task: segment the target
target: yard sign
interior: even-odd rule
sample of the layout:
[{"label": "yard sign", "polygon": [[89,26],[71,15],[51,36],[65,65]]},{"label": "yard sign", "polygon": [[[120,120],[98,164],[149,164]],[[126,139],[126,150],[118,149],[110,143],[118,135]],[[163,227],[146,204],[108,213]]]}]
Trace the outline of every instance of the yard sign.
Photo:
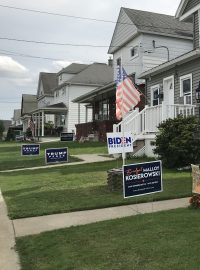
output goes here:
[{"label": "yard sign", "polygon": [[40,145],[38,144],[28,144],[24,145],[25,144],[21,145],[21,155],[24,156],[35,156],[40,154]]},{"label": "yard sign", "polygon": [[123,153],[133,152],[133,139],[132,134],[128,132],[124,132],[124,134],[121,132],[117,132],[115,133],[107,133],[107,139],[108,153],[110,154]]},{"label": "yard sign", "polygon": [[126,198],[143,195],[155,193],[164,191],[163,190],[162,181],[162,165],[161,161],[154,161],[152,162],[142,163],[127,165],[123,166],[123,186],[124,198]]},{"label": "yard sign", "polygon": [[69,162],[68,161],[68,149],[67,147],[65,148],[55,148],[45,149],[45,158],[46,164],[53,163]]}]

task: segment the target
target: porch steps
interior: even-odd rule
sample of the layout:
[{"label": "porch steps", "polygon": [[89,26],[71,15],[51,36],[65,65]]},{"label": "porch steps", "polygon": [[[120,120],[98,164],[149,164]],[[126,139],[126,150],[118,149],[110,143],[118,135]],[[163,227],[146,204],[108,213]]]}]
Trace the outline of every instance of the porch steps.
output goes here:
[{"label": "porch steps", "polygon": [[140,157],[145,155],[145,141],[144,139],[140,140],[142,139],[139,140],[139,139],[135,141],[133,145],[133,157]]}]

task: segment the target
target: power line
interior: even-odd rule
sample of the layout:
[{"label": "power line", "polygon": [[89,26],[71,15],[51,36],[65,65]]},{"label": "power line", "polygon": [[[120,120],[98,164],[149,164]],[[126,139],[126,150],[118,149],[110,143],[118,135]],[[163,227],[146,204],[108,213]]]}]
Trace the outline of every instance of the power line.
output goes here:
[{"label": "power line", "polygon": [[189,29],[175,28],[159,26],[140,24],[135,25],[134,23],[130,23],[114,21],[109,20],[99,19],[89,17],[85,17],[77,16],[66,14],[56,13],[39,10],[23,8],[18,7],[14,6],[4,5],[0,4],[0,7],[5,8],[17,10],[30,12],[42,14],[58,16],[63,17],[67,17],[77,19],[93,21],[100,22],[116,24],[129,25],[142,26],[150,28],[153,27],[153,28],[164,29],[175,30],[185,32],[190,32],[190,30]]},{"label": "power line", "polygon": [[[64,46],[81,47],[90,47],[99,48],[97,47],[102,48],[108,48],[109,46],[107,45],[100,45],[84,44],[77,44],[65,43],[49,42],[33,40],[20,39],[4,37],[0,37],[0,40],[6,40],[19,42],[32,43],[48,45],[53,45]],[[110,46],[112,47],[120,47],[118,46]]]}]

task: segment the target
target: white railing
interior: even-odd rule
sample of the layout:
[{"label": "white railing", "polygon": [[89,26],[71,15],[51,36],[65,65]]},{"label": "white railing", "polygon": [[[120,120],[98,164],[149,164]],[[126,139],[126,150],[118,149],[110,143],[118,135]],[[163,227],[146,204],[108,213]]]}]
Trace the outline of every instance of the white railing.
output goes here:
[{"label": "white railing", "polygon": [[122,131],[123,128],[125,132],[131,132],[135,135],[138,135],[150,133],[156,133],[158,130],[158,125],[165,120],[170,118],[174,119],[175,118],[179,115],[183,115],[185,117],[196,114],[195,113],[195,105],[181,105],[177,104],[171,105],[166,105],[164,101],[161,105],[151,107],[147,106],[140,112],[139,112],[138,108],[135,110],[131,112],[125,117],[123,121],[116,125],[113,125],[113,132],[118,132]]}]

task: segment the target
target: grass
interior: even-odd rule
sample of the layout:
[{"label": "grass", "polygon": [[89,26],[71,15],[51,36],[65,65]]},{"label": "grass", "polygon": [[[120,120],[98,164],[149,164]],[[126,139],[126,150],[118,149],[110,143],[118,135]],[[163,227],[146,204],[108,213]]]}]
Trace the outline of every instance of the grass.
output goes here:
[{"label": "grass", "polygon": [[178,270],[199,269],[200,261],[199,251],[200,243],[197,228],[199,228],[199,210],[178,209],[175,210],[137,216],[103,222],[43,233],[39,235],[20,238],[18,238],[16,246],[20,256],[22,270],[53,270],[57,269],[62,270],[120,270],[124,269],[131,270]]},{"label": "grass", "polygon": [[[68,166],[60,168],[56,168],[37,170],[33,172],[29,171],[20,172],[4,173],[0,173],[0,187],[7,204],[10,218],[14,219],[18,218],[45,215],[49,214],[107,207],[135,203],[184,197],[191,196],[191,189],[192,181],[190,172],[177,171],[173,170],[164,170],[163,179],[164,192],[151,195],[126,199],[123,199],[122,192],[109,192],[107,185],[107,170],[121,166],[121,161],[111,161],[108,162],[85,164],[74,166]],[[128,161],[131,163],[143,161],[138,159]]]},{"label": "grass", "polygon": [[69,162],[73,162],[79,160],[79,159],[70,156],[72,155],[85,154],[93,154],[97,153],[102,154],[107,154],[107,149],[105,143],[85,142],[87,143],[69,142],[56,142],[44,143],[40,144],[41,151],[40,156],[21,156],[21,143],[1,142],[0,145],[0,171],[3,170],[22,168],[41,166],[45,166],[45,149],[47,148],[68,147],[69,153]]}]

